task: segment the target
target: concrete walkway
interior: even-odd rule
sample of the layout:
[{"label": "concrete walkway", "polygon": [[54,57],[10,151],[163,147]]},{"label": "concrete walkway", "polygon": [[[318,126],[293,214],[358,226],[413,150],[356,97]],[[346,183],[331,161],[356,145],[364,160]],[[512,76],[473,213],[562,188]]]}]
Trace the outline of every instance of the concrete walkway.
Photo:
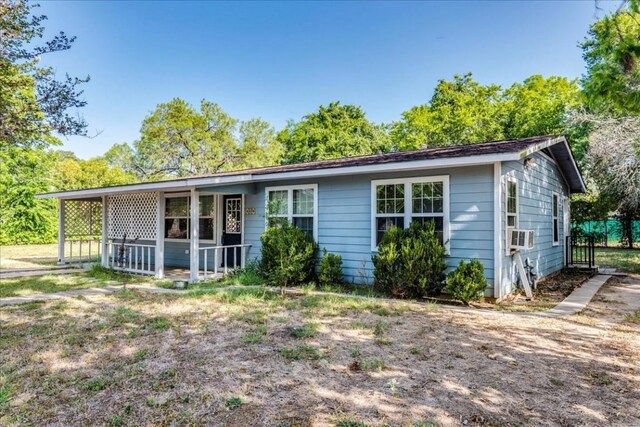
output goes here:
[{"label": "concrete walkway", "polygon": [[[45,301],[82,296],[87,297],[112,294],[123,289],[125,285],[110,286],[97,288],[90,288],[80,289],[51,293],[39,294],[21,297],[14,297],[0,298],[0,307],[20,304],[37,301]],[[128,284],[125,288],[139,290],[156,294],[179,294],[184,292],[179,290],[160,288],[155,286],[142,284]]]},{"label": "concrete walkway", "polygon": [[569,315],[577,313],[585,309],[594,296],[602,286],[612,275],[608,275],[599,274],[589,280],[580,287],[575,289],[573,292],[560,303],[552,309],[539,313],[535,313],[539,316],[548,317],[555,317]]}]

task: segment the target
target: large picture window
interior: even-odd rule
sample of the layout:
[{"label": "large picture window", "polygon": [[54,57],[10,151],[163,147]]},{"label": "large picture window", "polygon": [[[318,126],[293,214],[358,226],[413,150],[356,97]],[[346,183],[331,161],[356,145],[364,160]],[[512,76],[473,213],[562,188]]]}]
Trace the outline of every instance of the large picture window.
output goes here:
[{"label": "large picture window", "polygon": [[[165,200],[164,238],[171,239],[186,240],[190,238],[190,196],[181,196],[177,197],[167,196]],[[215,218],[216,214],[215,203],[215,196],[211,195],[203,195],[199,197],[199,226],[200,240],[215,240]]]},{"label": "large picture window", "polygon": [[376,250],[386,231],[393,226],[407,228],[411,222],[417,222],[421,224],[431,221],[435,224],[436,230],[442,243],[447,247],[449,223],[448,200],[449,181],[448,176],[428,177],[372,181],[372,250]]},{"label": "large picture window", "polygon": [[303,185],[280,187],[270,187],[266,188],[266,192],[267,226],[277,226],[285,221],[290,223],[304,231],[308,236],[317,239],[317,184]]},{"label": "large picture window", "polygon": [[556,193],[552,193],[552,213],[553,243],[551,243],[555,246],[559,244],[560,237],[559,220],[559,195]]}]

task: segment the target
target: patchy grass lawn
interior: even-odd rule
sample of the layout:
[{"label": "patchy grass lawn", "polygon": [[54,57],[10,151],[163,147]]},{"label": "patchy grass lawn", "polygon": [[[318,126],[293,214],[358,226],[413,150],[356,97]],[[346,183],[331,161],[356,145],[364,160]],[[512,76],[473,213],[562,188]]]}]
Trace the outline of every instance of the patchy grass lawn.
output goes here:
[{"label": "patchy grass lawn", "polygon": [[596,264],[600,267],[610,267],[618,269],[619,271],[631,273],[640,274],[640,249],[603,248],[597,246],[595,250]]},{"label": "patchy grass lawn", "polygon": [[139,276],[133,276],[116,273],[100,268],[96,268],[85,273],[65,274],[26,277],[20,278],[4,278],[0,279],[0,298],[23,296],[27,296],[36,294],[58,292],[77,289],[115,285],[126,283],[137,283],[150,280],[151,279]]},{"label": "patchy grass lawn", "polygon": [[0,308],[0,425],[87,425],[354,426],[501,425],[639,425],[640,367],[640,324],[625,320],[624,315],[639,309],[618,303],[616,317],[601,325],[596,314],[589,323],[575,316],[564,319],[535,319],[495,312],[478,313],[434,305],[333,296],[303,295],[282,297],[264,289],[243,288],[232,290],[200,289],[184,296],[143,294],[131,290],[89,299],[83,298]]},{"label": "patchy grass lawn", "polygon": [[57,244],[46,244],[44,245],[16,245],[0,246],[0,269],[36,268],[49,265],[55,265],[57,258]]}]

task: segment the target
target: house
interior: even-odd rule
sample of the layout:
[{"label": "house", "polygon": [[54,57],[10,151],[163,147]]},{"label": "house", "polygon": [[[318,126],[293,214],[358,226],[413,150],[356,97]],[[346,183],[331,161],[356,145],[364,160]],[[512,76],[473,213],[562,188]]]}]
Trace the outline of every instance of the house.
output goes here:
[{"label": "house", "polygon": [[540,136],[520,139],[355,157],[230,172],[145,183],[43,194],[37,197],[60,199],[59,262],[64,262],[67,254],[85,256],[94,238],[101,241],[93,244],[93,255],[99,253],[103,265],[162,278],[175,268],[183,268],[194,281],[238,267],[260,256],[260,237],[267,225],[266,208],[269,201],[277,201],[279,207],[273,215],[285,218],[315,238],[321,247],[342,256],[345,279],[360,283],[371,283],[373,275],[371,257],[386,229],[393,225],[406,228],[412,221],[434,221],[448,253],[447,264],[453,268],[463,259],[480,259],[491,287],[487,294],[500,298],[512,291],[517,275],[512,253],[508,244],[508,233],[511,228],[534,230],[534,249],[521,251],[523,258],[529,258],[540,277],[563,268],[570,219],[569,200],[572,193],[585,192],[585,183],[564,136]]}]

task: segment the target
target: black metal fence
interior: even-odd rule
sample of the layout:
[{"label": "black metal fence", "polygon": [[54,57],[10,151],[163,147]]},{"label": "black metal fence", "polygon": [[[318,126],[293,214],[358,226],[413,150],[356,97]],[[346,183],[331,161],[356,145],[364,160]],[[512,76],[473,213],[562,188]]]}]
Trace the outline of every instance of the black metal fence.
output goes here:
[{"label": "black metal fence", "polygon": [[565,247],[566,253],[566,258],[567,267],[577,267],[593,269],[595,266],[595,238],[591,235],[574,235],[566,236],[566,243]]}]

